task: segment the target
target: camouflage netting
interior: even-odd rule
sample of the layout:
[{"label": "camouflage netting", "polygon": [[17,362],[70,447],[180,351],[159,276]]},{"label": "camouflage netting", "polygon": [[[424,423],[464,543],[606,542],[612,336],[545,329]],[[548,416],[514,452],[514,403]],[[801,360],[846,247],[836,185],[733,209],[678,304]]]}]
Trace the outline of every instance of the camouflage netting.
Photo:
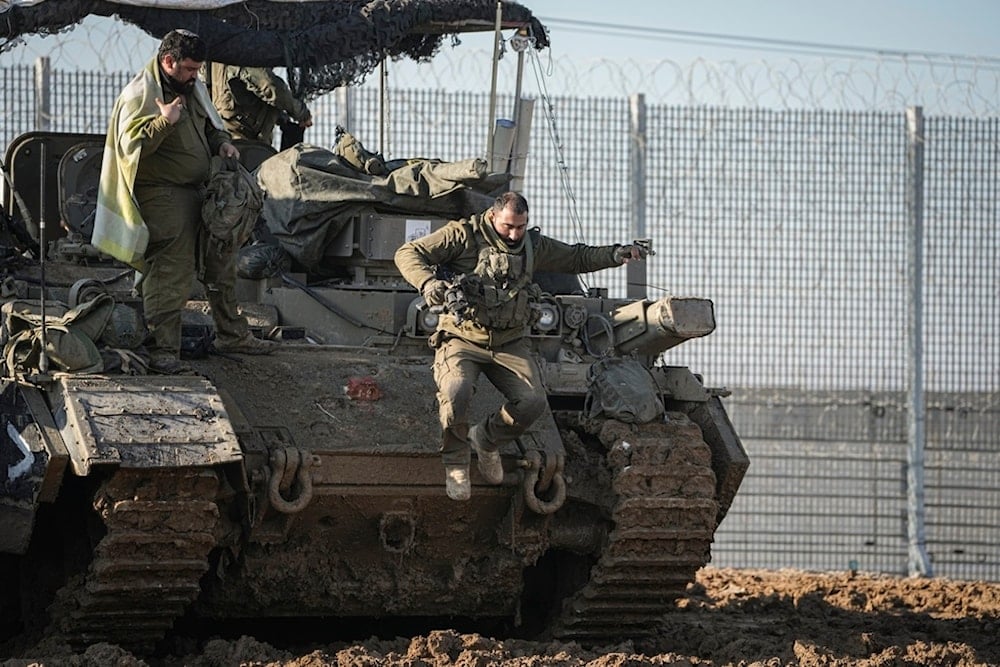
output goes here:
[{"label": "camouflage netting", "polygon": [[[490,30],[496,18],[496,0],[335,0],[299,3],[252,0],[206,10],[185,10],[132,6],[104,0],[51,0],[28,6],[15,5],[0,15],[0,53],[13,47],[24,35],[56,33],[70,29],[88,15],[115,16],[159,39],[171,29],[185,28],[197,33],[208,42],[212,60],[248,66],[287,67],[297,92],[309,99],[343,85],[357,84],[373,71],[383,57],[426,60],[434,55],[447,35],[472,30]],[[504,28],[525,27],[535,39],[536,48],[544,48],[548,43],[544,27],[526,7],[506,0],[502,3]]]}]

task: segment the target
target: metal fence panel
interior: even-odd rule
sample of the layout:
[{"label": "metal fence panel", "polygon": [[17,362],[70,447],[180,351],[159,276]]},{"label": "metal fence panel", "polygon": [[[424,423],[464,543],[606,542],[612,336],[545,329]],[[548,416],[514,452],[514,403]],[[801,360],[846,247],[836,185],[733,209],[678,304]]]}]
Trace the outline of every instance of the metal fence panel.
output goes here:
[{"label": "metal fence panel", "polygon": [[925,261],[927,383],[930,390],[997,392],[1000,384],[1000,223],[1000,119],[928,118],[926,122],[927,143],[925,149]]},{"label": "metal fence panel", "polygon": [[669,261],[655,267],[652,282],[674,292],[708,296],[715,301],[720,326],[709,343],[683,348],[685,358],[709,379],[740,387],[794,387],[810,390],[837,389],[897,390],[903,386],[905,275],[900,269],[904,225],[905,139],[902,115],[835,112],[785,112],[652,106],[649,115],[650,167],[648,173],[650,219],[659,225],[660,245]]},{"label": "metal fence panel", "polygon": [[3,91],[0,101],[0,139],[5,147],[19,134],[35,128],[35,111],[37,106],[34,94],[34,86],[30,68],[24,67],[1,67],[0,72],[0,87]]}]

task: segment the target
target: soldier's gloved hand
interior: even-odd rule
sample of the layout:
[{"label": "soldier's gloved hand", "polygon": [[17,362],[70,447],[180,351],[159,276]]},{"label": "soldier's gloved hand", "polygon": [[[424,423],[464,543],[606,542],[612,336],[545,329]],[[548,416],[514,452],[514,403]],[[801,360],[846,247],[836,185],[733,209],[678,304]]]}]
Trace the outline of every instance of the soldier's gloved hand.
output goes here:
[{"label": "soldier's gloved hand", "polygon": [[445,304],[446,294],[451,285],[446,281],[442,280],[432,279],[425,283],[422,289],[422,294],[426,302],[430,306],[440,306]]},{"label": "soldier's gloved hand", "polygon": [[450,312],[455,313],[462,312],[468,307],[469,303],[464,291],[460,285],[450,285],[445,293],[444,300],[445,305]]},{"label": "soldier's gloved hand", "polygon": [[631,244],[619,246],[614,250],[614,259],[620,264],[624,264],[630,261],[644,259],[649,255],[649,249],[639,244]]}]

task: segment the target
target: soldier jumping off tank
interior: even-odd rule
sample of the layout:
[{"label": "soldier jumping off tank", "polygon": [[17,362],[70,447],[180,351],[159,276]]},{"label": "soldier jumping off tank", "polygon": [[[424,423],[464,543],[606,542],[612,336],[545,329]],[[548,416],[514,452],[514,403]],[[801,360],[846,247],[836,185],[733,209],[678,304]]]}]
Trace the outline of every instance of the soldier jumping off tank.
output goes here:
[{"label": "soldier jumping off tank", "polygon": [[[547,402],[539,368],[532,355],[527,334],[537,311],[533,306],[542,293],[533,280],[534,271],[579,274],[617,266],[646,256],[648,251],[640,245],[589,246],[582,244],[567,244],[541,234],[537,228],[528,231],[528,203],[520,193],[506,192],[483,214],[453,221],[435,232],[402,245],[395,254],[395,262],[405,279],[421,292],[429,306],[445,306],[448,302],[464,304],[459,313],[444,311],[429,342],[435,350],[434,370],[442,431],[441,453],[445,469],[447,495],[457,501],[471,498],[469,471],[471,448],[476,450],[478,469],[490,484],[500,484],[505,476],[499,450],[522,435],[543,412]],[[468,415],[475,382],[481,373],[507,398],[503,405],[481,422],[469,427]],[[441,279],[462,275],[462,281]]]}]

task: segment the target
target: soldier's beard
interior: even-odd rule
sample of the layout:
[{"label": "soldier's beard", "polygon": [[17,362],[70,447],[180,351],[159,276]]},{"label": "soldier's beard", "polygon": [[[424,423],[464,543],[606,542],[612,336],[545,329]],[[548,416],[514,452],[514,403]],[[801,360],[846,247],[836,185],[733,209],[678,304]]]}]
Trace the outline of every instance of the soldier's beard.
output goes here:
[{"label": "soldier's beard", "polygon": [[193,78],[185,83],[180,82],[173,77],[168,75],[167,80],[170,87],[176,94],[189,94],[193,92],[195,85],[196,79]]}]

